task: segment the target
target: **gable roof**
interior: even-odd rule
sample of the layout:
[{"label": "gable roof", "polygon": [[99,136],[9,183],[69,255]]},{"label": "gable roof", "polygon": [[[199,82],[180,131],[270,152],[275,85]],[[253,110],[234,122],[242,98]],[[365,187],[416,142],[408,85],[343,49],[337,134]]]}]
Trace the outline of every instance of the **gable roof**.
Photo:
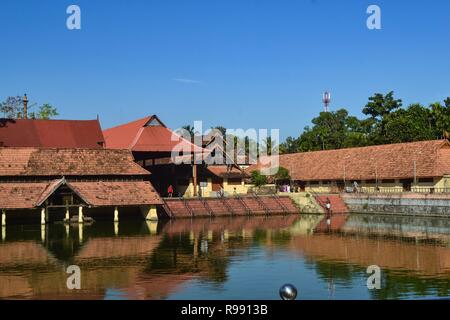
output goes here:
[{"label": "gable roof", "polygon": [[34,208],[36,203],[47,188],[50,183],[44,182],[40,182],[36,183],[0,183],[0,209],[29,209]]},{"label": "gable roof", "polygon": [[63,178],[55,180],[49,183],[42,193],[38,199],[35,204],[35,206],[39,206],[43,204],[58,188],[64,185],[67,185],[84,203],[89,205],[92,204],[88,201],[80,194],[68,183],[64,177]]},{"label": "gable roof", "polygon": [[163,203],[158,194],[149,181],[119,181],[77,182],[67,182],[64,178],[48,182],[35,182],[0,183],[0,209],[33,209],[41,206],[61,185],[66,185],[76,194],[77,194],[86,205],[97,207],[108,206],[159,205]]},{"label": "gable roof", "polygon": [[105,142],[101,128],[98,120],[52,120],[30,119],[19,119],[15,120],[9,119],[0,119],[0,147],[28,147],[51,148],[94,148],[98,149],[103,148]]},{"label": "gable roof", "polygon": [[202,148],[185,139],[166,127],[156,115],[152,115],[144,118],[108,129],[103,131],[107,147],[114,149],[126,149],[137,152],[172,152],[176,146],[186,151],[191,150],[191,152],[203,152]]},{"label": "gable roof", "polygon": [[0,148],[0,176],[88,176],[115,175],[119,176],[134,175],[149,175],[150,173],[134,162],[133,156],[130,151],[126,150],[92,149],[52,149],[30,148]]},{"label": "gable roof", "polygon": [[[394,144],[342,149],[279,155],[279,165],[289,170],[290,175],[293,180],[307,181],[320,180],[359,180],[386,179],[408,179],[414,177],[414,161],[416,169],[416,177],[440,177],[446,174],[450,174],[450,143],[446,140],[437,140],[433,141],[426,141]],[[248,173],[262,168],[261,162],[246,169]]]},{"label": "gable roof", "polygon": [[209,165],[206,170],[208,171],[213,175],[218,177],[227,178],[243,178],[248,177],[248,176],[244,170],[242,170],[237,166],[233,165],[229,167],[230,166],[224,165]]}]

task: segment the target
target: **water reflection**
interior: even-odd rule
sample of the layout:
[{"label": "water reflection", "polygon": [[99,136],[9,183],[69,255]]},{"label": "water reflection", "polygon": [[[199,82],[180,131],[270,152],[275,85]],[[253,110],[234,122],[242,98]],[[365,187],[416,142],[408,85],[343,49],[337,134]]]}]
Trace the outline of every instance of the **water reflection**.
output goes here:
[{"label": "water reflection", "polygon": [[[0,298],[39,299],[195,299],[199,298],[224,299],[278,299],[278,287],[287,281],[298,285],[301,293],[299,299],[375,299],[449,296],[450,271],[450,219],[353,215],[335,215],[327,222],[326,217],[313,215],[278,217],[254,217],[184,220],[142,223],[138,222],[96,223],[91,226],[66,225],[33,226],[8,226],[2,229],[2,241],[0,245]],[[366,267],[374,264],[382,268],[382,290],[368,290],[366,286]],[[73,264],[81,266],[81,290],[66,289],[66,267]]]}]

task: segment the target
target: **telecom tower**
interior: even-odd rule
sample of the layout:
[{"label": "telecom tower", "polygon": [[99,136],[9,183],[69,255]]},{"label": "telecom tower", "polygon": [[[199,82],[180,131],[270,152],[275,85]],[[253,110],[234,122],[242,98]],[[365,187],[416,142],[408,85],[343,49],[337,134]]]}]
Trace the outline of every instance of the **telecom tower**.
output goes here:
[{"label": "telecom tower", "polygon": [[328,107],[331,101],[331,93],[327,91],[326,90],[323,94],[323,98],[322,100],[324,104],[324,112],[329,112],[329,108]]}]

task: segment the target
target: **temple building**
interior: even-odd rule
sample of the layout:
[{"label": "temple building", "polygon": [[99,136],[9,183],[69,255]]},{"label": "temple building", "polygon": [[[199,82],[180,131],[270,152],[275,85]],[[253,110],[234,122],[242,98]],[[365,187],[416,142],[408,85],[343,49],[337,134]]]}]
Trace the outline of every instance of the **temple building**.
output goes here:
[{"label": "temple building", "polygon": [[131,153],[127,150],[44,148],[31,148],[27,147],[15,148],[1,147],[0,152],[0,209],[2,213],[2,225],[6,224],[8,219],[22,219],[30,221],[39,221],[43,224],[56,221],[69,220],[75,216],[79,222],[83,222],[86,215],[92,217],[118,220],[135,214],[142,215],[147,219],[157,219],[157,207],[163,203],[150,182],[150,173],[135,163]]},{"label": "temple building", "polygon": [[48,148],[80,148],[99,149],[104,148],[105,143],[100,124],[98,120],[52,120],[30,119],[0,119],[0,147],[25,147]]},{"label": "temple building", "polygon": [[[107,148],[116,149],[126,149],[131,151],[137,163],[152,172],[151,181],[159,193],[165,196],[170,184],[174,189],[174,196],[194,197],[200,195],[205,197],[214,196],[221,189],[228,193],[237,192],[242,193],[246,192],[244,181],[245,173],[236,165],[226,165],[225,161],[223,165],[207,165],[205,160],[217,151],[209,148],[210,141],[197,145],[191,141],[180,136],[167,127],[155,114],[135,121],[114,127],[103,131]],[[172,156],[173,150],[183,150],[187,159],[186,163],[178,164]]]},{"label": "temple building", "polygon": [[[299,191],[324,192],[340,192],[345,190],[372,192],[376,191],[383,192],[450,192],[450,143],[446,140],[435,140],[364,147],[289,154],[279,155],[279,165],[289,170],[291,182]],[[247,173],[261,169],[261,163],[248,168]],[[357,185],[357,190],[353,189]]]}]

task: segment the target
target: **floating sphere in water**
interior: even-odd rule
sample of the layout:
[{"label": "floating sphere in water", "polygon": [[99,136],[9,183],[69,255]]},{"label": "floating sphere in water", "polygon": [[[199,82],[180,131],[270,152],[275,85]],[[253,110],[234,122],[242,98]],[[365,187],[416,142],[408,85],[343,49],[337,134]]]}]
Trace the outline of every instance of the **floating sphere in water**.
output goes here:
[{"label": "floating sphere in water", "polygon": [[279,292],[281,299],[286,300],[295,300],[297,296],[297,291],[296,287],[291,284],[285,284],[280,288]]}]

